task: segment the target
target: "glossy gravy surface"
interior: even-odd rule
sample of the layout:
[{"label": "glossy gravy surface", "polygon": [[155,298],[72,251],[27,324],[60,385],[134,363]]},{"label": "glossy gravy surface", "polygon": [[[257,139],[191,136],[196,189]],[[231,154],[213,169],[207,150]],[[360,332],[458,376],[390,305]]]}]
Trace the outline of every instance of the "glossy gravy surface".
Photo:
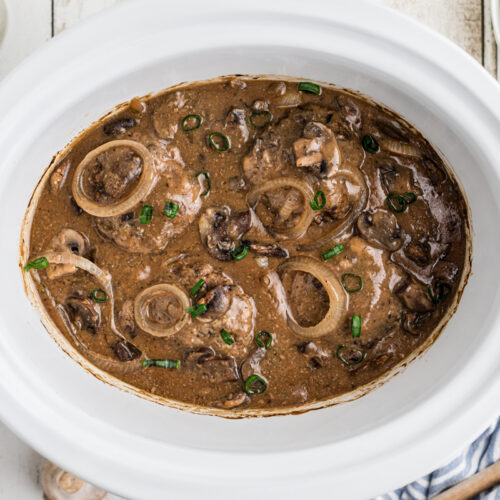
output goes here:
[{"label": "glossy gravy surface", "polygon": [[29,259],[48,257],[48,267],[30,270],[47,313],[76,348],[96,366],[149,393],[195,405],[233,410],[294,407],[332,398],[374,380],[398,364],[427,339],[452,304],[467,260],[467,211],[463,195],[436,152],[422,136],[394,113],[360,96],[326,86],[260,78],[228,77],[189,85],[143,99],[136,98],[83,133],[48,171],[32,220]]}]

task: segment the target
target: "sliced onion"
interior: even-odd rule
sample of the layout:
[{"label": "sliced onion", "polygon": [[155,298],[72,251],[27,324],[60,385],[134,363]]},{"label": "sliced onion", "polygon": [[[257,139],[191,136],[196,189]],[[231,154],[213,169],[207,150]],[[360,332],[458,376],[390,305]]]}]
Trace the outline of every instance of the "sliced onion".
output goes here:
[{"label": "sliced onion", "polygon": [[[145,198],[150,190],[155,178],[155,173],[152,156],[146,147],[138,142],[130,140],[114,140],[106,143],[89,152],[77,167],[74,173],[72,184],[72,194],[77,204],[86,212],[92,215],[100,217],[110,217],[123,214],[129,211]],[[136,187],[128,196],[121,200],[107,205],[101,205],[90,199],[85,195],[83,187],[83,174],[85,169],[97,156],[110,149],[117,147],[127,147],[134,150],[142,159],[142,171]]]},{"label": "sliced onion", "polygon": [[393,139],[384,139],[379,141],[380,147],[384,150],[394,154],[406,156],[417,157],[421,157],[422,153],[419,148],[414,145],[410,143],[406,143]]},{"label": "sliced onion", "polygon": [[44,255],[50,264],[60,264],[71,265],[84,270],[95,277],[100,282],[108,296],[111,309],[110,326],[112,331],[119,337],[124,340],[127,340],[124,335],[120,332],[116,326],[114,316],[114,296],[112,284],[112,278],[111,274],[103,270],[89,260],[79,255],[68,252],[50,252],[45,254]]},{"label": "sliced onion", "polygon": [[311,257],[301,256],[289,259],[279,266],[278,271],[280,276],[287,271],[300,271],[308,273],[315,277],[324,286],[329,298],[329,308],[326,314],[318,324],[310,327],[303,327],[296,322],[292,315],[290,307],[287,308],[287,323],[291,330],[298,335],[308,338],[318,338],[333,332],[339,328],[346,310],[347,299],[344,291],[338,279],[326,265]]},{"label": "sliced onion", "polygon": [[296,225],[289,229],[281,231],[270,229],[269,230],[277,239],[295,239],[301,237],[306,231],[312,222],[314,215],[309,203],[314,197],[314,191],[310,185],[303,181],[293,177],[279,177],[281,178],[272,179],[257,185],[248,193],[247,198],[248,204],[253,208],[255,208],[262,194],[270,190],[282,188],[292,188],[297,190],[301,193],[303,200],[304,208]]},{"label": "sliced onion", "polygon": [[[157,337],[167,337],[172,335],[181,330],[190,320],[190,316],[184,312],[191,304],[188,296],[185,291],[175,284],[167,283],[163,283],[148,288],[144,290],[136,297],[134,305],[135,318],[136,322],[141,329],[150,334]],[[148,304],[152,299],[162,295],[167,295],[176,297],[179,301],[181,305],[183,313],[181,317],[174,325],[167,327],[162,327],[147,317],[146,308]]]},{"label": "sliced onion", "polygon": [[277,98],[274,103],[276,107],[281,108],[289,108],[296,107],[302,104],[303,98],[301,94],[298,90],[291,90],[287,90],[283,96]]},{"label": "sliced onion", "polygon": [[298,251],[307,251],[317,249],[327,245],[339,238],[352,226],[363,211],[368,199],[368,189],[362,173],[357,169],[351,170],[341,170],[334,176],[338,178],[343,178],[354,185],[360,186],[360,193],[355,203],[345,218],[337,223],[327,234],[310,244],[305,244],[298,247]]}]

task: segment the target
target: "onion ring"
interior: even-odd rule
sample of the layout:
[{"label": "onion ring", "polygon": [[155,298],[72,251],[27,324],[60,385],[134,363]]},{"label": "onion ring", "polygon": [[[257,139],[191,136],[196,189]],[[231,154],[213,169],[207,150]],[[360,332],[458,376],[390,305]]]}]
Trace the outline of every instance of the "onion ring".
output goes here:
[{"label": "onion ring", "polygon": [[[72,191],[73,197],[77,204],[86,212],[92,215],[100,217],[110,217],[123,214],[129,211],[146,197],[154,181],[155,175],[153,160],[149,151],[144,145],[138,142],[130,140],[114,140],[106,143],[90,151],[79,164],[74,173],[72,183]],[[108,205],[101,205],[91,200],[85,195],[82,184],[82,177],[84,170],[88,164],[105,151],[115,147],[127,147],[135,151],[142,158],[142,171],[136,188],[124,200],[115,202]]]},{"label": "onion ring", "polygon": [[277,239],[293,239],[300,238],[307,230],[313,219],[314,215],[309,203],[314,198],[314,192],[311,186],[306,182],[293,177],[281,177],[269,180],[253,187],[247,196],[247,202],[251,208],[255,208],[261,195],[269,190],[288,187],[294,188],[302,194],[304,207],[299,219],[295,226],[288,230],[284,231],[269,230]]},{"label": "onion ring", "polygon": [[43,255],[50,264],[60,264],[71,265],[84,270],[95,277],[100,282],[108,296],[111,307],[111,311],[110,326],[112,331],[123,340],[127,340],[124,335],[120,332],[116,326],[114,318],[114,296],[112,284],[112,277],[108,272],[103,270],[89,260],[81,256],[68,252],[50,252]]},{"label": "onion ring", "polygon": [[335,177],[343,177],[354,185],[358,185],[361,191],[359,196],[345,219],[336,224],[334,228],[322,237],[309,244],[305,244],[298,247],[298,251],[307,251],[316,249],[325,246],[341,236],[351,227],[363,211],[368,199],[368,190],[362,173],[357,169],[352,170],[342,170],[338,171]]},{"label": "onion ring", "polygon": [[[188,296],[179,286],[169,283],[164,283],[152,286],[144,290],[137,295],[134,305],[135,321],[142,330],[156,337],[168,337],[174,334],[183,328],[190,320],[190,316],[184,312],[191,304]],[[154,322],[147,318],[144,310],[150,300],[161,295],[174,295],[179,301],[183,310],[183,316],[172,326],[165,328],[160,327]]]},{"label": "onion ring", "polygon": [[279,266],[278,271],[279,275],[286,271],[300,271],[308,273],[315,277],[324,287],[329,297],[329,309],[321,321],[317,324],[311,327],[303,327],[296,322],[292,315],[289,306],[287,309],[287,321],[288,325],[293,332],[300,336],[312,339],[324,336],[338,329],[342,320],[346,309],[347,297],[338,279],[326,265],[311,257],[301,256],[289,259]]}]

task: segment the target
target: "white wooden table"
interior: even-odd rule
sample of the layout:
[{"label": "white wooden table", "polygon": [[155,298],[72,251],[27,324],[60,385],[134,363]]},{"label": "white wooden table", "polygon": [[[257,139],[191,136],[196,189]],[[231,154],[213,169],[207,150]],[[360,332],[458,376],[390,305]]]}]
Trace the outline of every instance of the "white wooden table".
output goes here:
[{"label": "white wooden table", "polygon": [[[0,78],[45,41],[81,20],[97,12],[124,0],[0,0],[6,2],[7,12],[7,25],[2,41],[0,32]],[[500,65],[491,25],[490,6],[492,1],[500,0],[373,0],[401,11],[437,30],[465,49],[482,64],[496,78],[500,77]],[[39,478],[44,459],[14,436],[7,428],[0,423],[0,500],[40,500],[42,495],[39,483]],[[3,12],[0,8],[0,19]]]}]

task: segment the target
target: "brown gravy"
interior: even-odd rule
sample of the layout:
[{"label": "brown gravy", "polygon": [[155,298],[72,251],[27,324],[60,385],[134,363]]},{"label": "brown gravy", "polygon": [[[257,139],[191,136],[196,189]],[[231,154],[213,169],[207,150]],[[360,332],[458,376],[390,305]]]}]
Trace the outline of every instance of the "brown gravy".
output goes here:
[{"label": "brown gravy", "polygon": [[45,309],[62,333],[92,364],[138,388],[164,398],[198,406],[230,410],[298,407],[342,395],[383,375],[421,346],[437,327],[455,299],[467,261],[468,220],[466,203],[457,183],[429,143],[405,121],[387,109],[353,93],[309,82],[232,76],[171,89],[151,97],[136,98],[83,133],[45,174],[31,227],[28,264]]}]

